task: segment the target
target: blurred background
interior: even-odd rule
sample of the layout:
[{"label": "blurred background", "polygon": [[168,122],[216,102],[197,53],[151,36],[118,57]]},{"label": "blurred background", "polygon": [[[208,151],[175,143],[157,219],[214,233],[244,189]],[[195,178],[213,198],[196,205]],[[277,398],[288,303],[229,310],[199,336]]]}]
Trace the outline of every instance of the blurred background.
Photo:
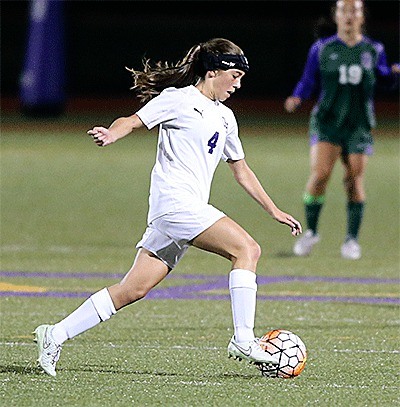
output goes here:
[{"label": "blurred background", "polygon": [[[143,57],[159,60],[178,61],[192,45],[216,37],[229,38],[243,48],[250,62],[251,72],[246,76],[243,87],[235,99],[258,101],[258,108],[268,101],[270,108],[281,109],[284,98],[289,95],[301,75],[309,47],[316,37],[316,24],[323,17],[330,21],[330,10],[334,3],[329,1],[93,1],[1,1],[1,82],[2,112],[19,111],[41,115],[57,115],[77,107],[81,109],[107,108],[111,103],[125,105],[128,98],[134,110],[136,102],[130,90],[131,78],[125,67],[140,68]],[[399,1],[366,1],[368,11],[367,34],[384,43],[389,63],[399,61]],[[384,92],[378,89],[378,101],[384,103],[383,112],[398,112],[398,91]],[[323,28],[329,31],[333,26]]]}]

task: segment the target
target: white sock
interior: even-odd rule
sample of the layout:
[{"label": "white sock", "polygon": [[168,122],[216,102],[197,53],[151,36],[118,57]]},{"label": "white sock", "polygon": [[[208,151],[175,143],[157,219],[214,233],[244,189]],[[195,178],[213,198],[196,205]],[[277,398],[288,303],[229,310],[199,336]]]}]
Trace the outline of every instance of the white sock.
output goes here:
[{"label": "white sock", "polygon": [[229,275],[229,288],[231,297],[231,301],[234,329],[234,337],[237,342],[242,342],[254,340],[254,326],[256,306],[256,294],[257,290],[256,275],[254,272],[243,269],[233,269]]},{"label": "white sock", "polygon": [[108,291],[106,287],[91,296],[79,307],[64,319],[55,325],[51,333],[56,343],[60,344],[95,326],[99,323],[108,320],[116,311]]}]

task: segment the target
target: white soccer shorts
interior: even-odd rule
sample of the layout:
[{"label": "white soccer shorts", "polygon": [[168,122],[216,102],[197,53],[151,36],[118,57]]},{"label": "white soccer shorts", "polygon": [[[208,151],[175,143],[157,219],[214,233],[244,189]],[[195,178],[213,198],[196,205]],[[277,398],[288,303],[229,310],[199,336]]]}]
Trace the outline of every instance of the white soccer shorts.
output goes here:
[{"label": "white soccer shorts", "polygon": [[168,213],[157,218],[149,224],[141,240],[137,243],[136,248],[145,248],[151,252],[172,269],[177,265],[191,244],[193,239],[220,219],[226,215],[223,212],[208,204],[196,205],[196,208],[186,208],[180,212]]}]

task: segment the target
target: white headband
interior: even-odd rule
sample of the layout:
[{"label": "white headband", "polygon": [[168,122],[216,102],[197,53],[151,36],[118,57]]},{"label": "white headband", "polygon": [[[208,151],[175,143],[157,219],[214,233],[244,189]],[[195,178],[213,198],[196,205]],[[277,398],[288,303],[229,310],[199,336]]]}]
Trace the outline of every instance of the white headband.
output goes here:
[{"label": "white headband", "polygon": [[[363,5],[363,4],[362,0],[357,0],[353,2],[356,9],[362,9]],[[337,8],[343,8],[345,3],[345,1],[343,0],[339,0],[336,2]]]}]

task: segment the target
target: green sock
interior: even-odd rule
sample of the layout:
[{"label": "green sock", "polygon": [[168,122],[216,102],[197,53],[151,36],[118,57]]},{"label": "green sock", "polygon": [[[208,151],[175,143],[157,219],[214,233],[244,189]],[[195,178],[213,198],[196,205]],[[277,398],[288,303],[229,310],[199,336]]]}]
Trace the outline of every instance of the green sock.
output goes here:
[{"label": "green sock", "polygon": [[303,201],[305,206],[305,212],[307,228],[311,230],[315,234],[317,233],[317,229],[320,212],[324,203],[325,199],[325,195],[317,196],[313,196],[306,192],[303,197]]},{"label": "green sock", "polygon": [[349,201],[347,204],[347,233],[346,240],[351,239],[358,239],[359,232],[362,221],[364,210],[365,202],[353,202]]}]

